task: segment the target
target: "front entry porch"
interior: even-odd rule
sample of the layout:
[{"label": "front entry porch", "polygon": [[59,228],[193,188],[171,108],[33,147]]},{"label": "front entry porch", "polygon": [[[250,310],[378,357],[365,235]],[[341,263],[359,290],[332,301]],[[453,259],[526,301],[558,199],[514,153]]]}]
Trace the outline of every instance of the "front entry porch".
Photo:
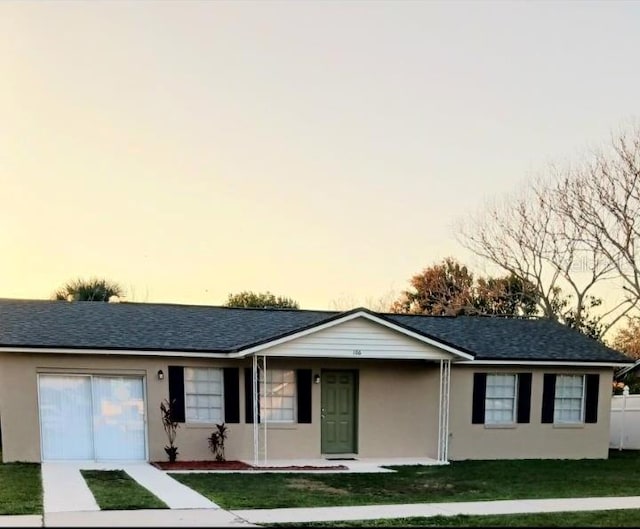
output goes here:
[{"label": "front entry porch", "polygon": [[[448,463],[449,425],[450,359],[416,360],[365,359],[358,361],[346,361],[342,359],[301,359],[279,358],[274,355],[253,355],[252,398],[248,400],[258,421],[253,421],[253,461],[246,461],[256,467],[325,466],[339,464],[352,468],[375,468],[387,463],[420,465],[443,464]],[[289,412],[290,421],[271,420],[273,406],[276,401],[298,403],[298,409],[293,405]],[[301,402],[308,407],[307,420],[301,420]],[[295,389],[283,389],[294,385]]]}]

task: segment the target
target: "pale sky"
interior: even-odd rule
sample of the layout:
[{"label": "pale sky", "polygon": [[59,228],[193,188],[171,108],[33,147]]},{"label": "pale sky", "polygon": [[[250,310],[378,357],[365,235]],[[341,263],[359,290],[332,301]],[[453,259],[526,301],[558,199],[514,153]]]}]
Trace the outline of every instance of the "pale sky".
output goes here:
[{"label": "pale sky", "polygon": [[480,264],[455,241],[452,227],[456,220],[482,207],[484,201],[516,189],[520,183],[552,162],[575,157],[588,145],[606,143],[612,130],[640,113],[640,2],[541,2],[266,1],[3,1],[0,9],[0,297],[46,299],[68,279],[102,277],[121,283],[131,301],[223,304],[231,291],[268,291],[297,299],[304,309],[326,309],[339,297],[362,301],[406,288],[410,276],[450,255],[474,266]]}]

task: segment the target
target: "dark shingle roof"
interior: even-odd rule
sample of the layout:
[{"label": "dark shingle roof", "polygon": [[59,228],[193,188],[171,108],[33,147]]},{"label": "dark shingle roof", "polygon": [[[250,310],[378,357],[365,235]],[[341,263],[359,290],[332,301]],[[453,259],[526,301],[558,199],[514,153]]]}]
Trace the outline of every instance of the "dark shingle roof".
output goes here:
[{"label": "dark shingle roof", "polygon": [[543,360],[547,361],[630,362],[628,357],[577,331],[559,323],[546,319],[530,319],[495,317],[472,317],[468,316],[450,317],[433,317],[398,315],[385,315],[391,320],[433,336],[443,341],[453,344],[462,349],[473,353],[476,360]]},{"label": "dark shingle roof", "polygon": [[237,309],[207,306],[140,303],[69,302],[60,301],[0,300],[0,346],[50,347],[159,350],[224,352],[274,336],[280,335],[323,320],[334,313],[315,311]]},{"label": "dark shingle roof", "polygon": [[[241,349],[281,337],[342,316],[341,312],[274,309],[241,309],[205,306],[143,303],[114,303],[0,299],[0,346],[182,351],[227,352]],[[563,325],[545,320],[533,320],[481,317],[440,317],[376,314],[381,317],[417,333],[428,336],[474,355],[476,359],[491,360],[575,361],[592,362],[630,362],[627,357]]]}]

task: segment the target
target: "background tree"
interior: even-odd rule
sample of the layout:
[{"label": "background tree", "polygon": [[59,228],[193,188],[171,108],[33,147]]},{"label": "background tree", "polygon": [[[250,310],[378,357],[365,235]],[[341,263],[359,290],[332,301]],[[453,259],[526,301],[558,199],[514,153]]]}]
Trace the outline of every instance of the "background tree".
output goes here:
[{"label": "background tree", "polygon": [[624,353],[631,358],[636,360],[640,359],[640,318],[636,317],[628,319],[626,326],[619,329],[612,341],[612,346],[616,349]]},{"label": "background tree", "polygon": [[299,303],[291,298],[280,296],[276,296],[272,293],[268,291],[263,293],[257,293],[250,291],[245,291],[235,294],[230,293],[225,306],[229,307],[248,308],[274,308],[299,309]]},{"label": "background tree", "polygon": [[402,292],[400,298],[391,305],[391,312],[436,315],[448,315],[464,313],[472,306],[472,293],[473,277],[466,267],[452,258],[445,258],[441,264],[433,265],[414,275],[410,280],[411,289]]},{"label": "background tree", "polygon": [[67,282],[64,286],[55,291],[53,295],[54,299],[58,300],[77,301],[95,301],[106,302],[110,301],[113,297],[120,298],[124,296],[124,292],[121,286],[116,283],[103,279],[94,279],[86,280],[78,279]]},{"label": "background tree", "polygon": [[534,286],[512,275],[500,278],[475,278],[466,266],[451,258],[446,258],[440,264],[432,265],[410,279],[411,288],[402,292],[401,296],[391,306],[390,312],[435,315],[475,315],[530,316],[537,311],[537,293]]},{"label": "background tree", "polygon": [[478,278],[474,287],[473,306],[478,314],[510,316],[531,316],[537,313],[538,295],[534,285],[511,274],[505,277],[493,278]]}]

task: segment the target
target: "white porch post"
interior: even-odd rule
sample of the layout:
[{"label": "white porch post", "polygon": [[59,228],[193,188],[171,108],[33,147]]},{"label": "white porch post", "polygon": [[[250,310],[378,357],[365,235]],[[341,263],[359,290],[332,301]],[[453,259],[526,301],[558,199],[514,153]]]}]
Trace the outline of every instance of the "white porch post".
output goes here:
[{"label": "white porch post", "polygon": [[266,360],[266,356],[262,356],[261,361],[258,355],[253,355],[253,415],[254,419],[253,424],[253,441],[254,465],[259,465],[261,461],[265,465],[267,461],[267,418],[264,412],[264,407],[261,403],[260,396],[266,396],[266,369],[267,365]]},{"label": "white porch post", "polygon": [[[268,457],[267,452],[267,415],[264,411],[264,406],[260,406],[261,410],[261,421],[263,433],[263,463],[266,465]],[[266,406],[267,386],[267,357],[263,355],[263,367],[262,386],[262,390],[261,394],[265,397],[264,401]]]},{"label": "white porch post", "polygon": [[253,389],[252,393],[253,399],[252,405],[253,409],[253,441],[254,461],[254,465],[258,465],[259,461],[259,407],[259,397],[258,392],[259,388],[258,377],[258,358],[255,354],[252,359],[253,360],[252,369],[253,374],[252,381]]},{"label": "white porch post", "polygon": [[449,407],[450,385],[450,360],[440,360],[440,380],[439,403],[438,448],[438,461],[443,462],[448,462],[449,429]]}]

